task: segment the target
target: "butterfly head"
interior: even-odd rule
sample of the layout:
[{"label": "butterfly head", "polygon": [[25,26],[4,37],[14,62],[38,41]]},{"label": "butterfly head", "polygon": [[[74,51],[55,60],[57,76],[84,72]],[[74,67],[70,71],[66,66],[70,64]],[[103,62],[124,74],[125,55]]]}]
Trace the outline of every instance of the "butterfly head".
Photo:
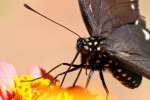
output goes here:
[{"label": "butterfly head", "polygon": [[90,52],[97,51],[101,51],[101,47],[103,43],[103,39],[99,37],[90,37],[88,38],[79,38],[77,41],[77,50],[84,54],[89,54]]}]

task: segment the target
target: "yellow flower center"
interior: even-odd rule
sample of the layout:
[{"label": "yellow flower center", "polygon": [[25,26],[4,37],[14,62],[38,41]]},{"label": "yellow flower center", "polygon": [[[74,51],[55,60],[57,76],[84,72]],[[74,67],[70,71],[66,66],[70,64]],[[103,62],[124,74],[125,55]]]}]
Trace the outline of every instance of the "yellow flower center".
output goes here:
[{"label": "yellow flower center", "polygon": [[42,78],[40,79],[38,79],[34,81],[29,81],[27,80],[32,80],[34,79],[30,76],[20,76],[22,77],[18,77],[14,78],[15,86],[11,86],[11,88],[14,92],[15,96],[14,94],[13,100],[73,100],[73,96],[68,93],[65,89],[60,89],[60,85],[59,82],[57,82],[54,84],[50,85],[50,80]]}]

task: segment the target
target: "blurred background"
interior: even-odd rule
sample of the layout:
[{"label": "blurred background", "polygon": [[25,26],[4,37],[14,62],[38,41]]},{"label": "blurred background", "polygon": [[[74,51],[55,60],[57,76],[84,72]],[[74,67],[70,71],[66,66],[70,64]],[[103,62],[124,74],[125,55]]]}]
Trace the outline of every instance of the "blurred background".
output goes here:
[{"label": "blurred background", "polygon": [[[23,7],[23,4],[26,3],[30,4],[31,6],[47,16],[77,32],[79,34],[84,37],[88,36],[88,33],[85,27],[81,17],[78,4],[78,0],[0,0],[0,60],[6,61],[14,65],[19,74],[25,74],[31,65],[38,65],[42,67],[48,71],[50,69],[56,65],[62,62],[71,62],[76,52],[76,43],[77,37],[71,33],[64,29],[50,22],[28,10]],[[125,87],[121,85],[118,81],[114,79],[109,72],[104,73],[107,84],[111,94],[114,100],[150,100],[150,81],[144,78],[142,83],[140,87],[136,89],[132,90]],[[147,24],[150,29],[150,14],[148,10],[150,9],[150,0],[140,0],[140,4],[141,14],[146,17]],[[89,88],[99,91],[105,92],[99,79],[98,73],[96,73],[91,81]],[[64,84],[67,86],[71,85],[77,73],[76,72],[69,75],[66,80]],[[82,86],[84,86],[86,78],[84,71],[78,82]],[[66,68],[68,68],[64,66],[55,71],[52,75],[55,75]]]}]

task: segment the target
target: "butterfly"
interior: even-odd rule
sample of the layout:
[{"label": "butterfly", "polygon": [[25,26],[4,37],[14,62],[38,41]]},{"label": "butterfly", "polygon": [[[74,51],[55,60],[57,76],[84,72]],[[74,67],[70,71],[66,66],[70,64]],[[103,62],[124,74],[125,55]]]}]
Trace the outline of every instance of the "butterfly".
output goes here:
[{"label": "butterfly", "polygon": [[[98,70],[104,87],[108,95],[108,89],[104,80],[102,73],[107,69],[111,72],[114,77],[118,80],[125,86],[132,89],[138,87],[141,83],[142,79],[142,75],[143,76],[149,79],[150,79],[150,32],[146,27],[146,23],[143,17],[143,16],[140,15],[139,10],[138,0],[79,0],[79,3],[82,16],[87,29],[89,33],[89,38],[82,38],[79,42],[79,44],[77,41],[78,52],[81,48],[82,59],[88,58],[88,68],[92,70],[92,71],[97,70]],[[82,45],[81,44],[83,45],[78,47],[78,45]]]}]

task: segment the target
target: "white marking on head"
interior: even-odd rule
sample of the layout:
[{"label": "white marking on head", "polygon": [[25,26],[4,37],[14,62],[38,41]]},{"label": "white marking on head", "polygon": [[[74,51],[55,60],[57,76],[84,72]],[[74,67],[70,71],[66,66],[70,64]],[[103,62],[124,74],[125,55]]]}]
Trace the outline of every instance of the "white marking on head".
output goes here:
[{"label": "white marking on head", "polygon": [[92,51],[92,48],[88,49],[91,51]]},{"label": "white marking on head", "polygon": [[150,34],[147,30],[143,29],[142,30],[145,36],[145,40],[150,40]]},{"label": "white marking on head", "polygon": [[95,40],[94,45],[97,45],[99,43],[96,41]]},{"label": "white marking on head", "polygon": [[125,77],[128,75],[125,73],[123,73],[122,76]]},{"label": "white marking on head", "polygon": [[118,73],[122,72],[122,69],[117,69],[117,72],[120,72]]},{"label": "white marking on head", "polygon": [[91,46],[92,44],[92,42],[87,43]]},{"label": "white marking on head", "polygon": [[84,47],[85,50],[89,50],[89,48],[86,44]]},{"label": "white marking on head", "polygon": [[90,37],[90,40],[94,40],[94,37]]},{"label": "white marking on head", "polygon": [[137,81],[132,81],[132,84],[135,84],[136,82]]},{"label": "white marking on head", "polygon": [[102,49],[99,47],[97,47],[97,51],[100,51]]},{"label": "white marking on head", "polygon": [[133,77],[128,77],[127,80],[131,80],[132,78]]},{"label": "white marking on head", "polygon": [[89,40],[89,38],[86,38],[87,43]]}]

